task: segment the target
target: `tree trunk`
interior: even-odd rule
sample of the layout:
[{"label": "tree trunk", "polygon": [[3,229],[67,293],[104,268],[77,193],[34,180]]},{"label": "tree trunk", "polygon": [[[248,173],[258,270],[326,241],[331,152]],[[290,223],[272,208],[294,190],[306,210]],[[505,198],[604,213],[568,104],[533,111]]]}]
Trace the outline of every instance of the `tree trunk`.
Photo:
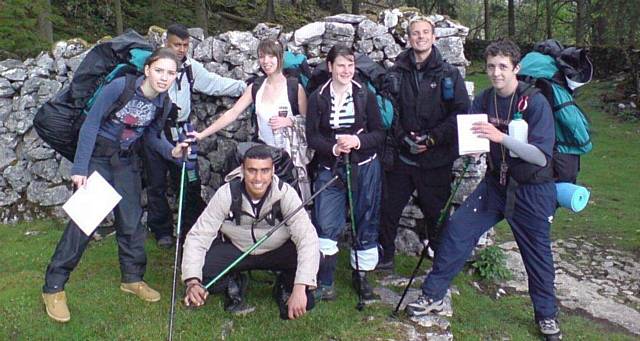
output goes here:
[{"label": "tree trunk", "polygon": [[163,13],[161,7],[161,0],[151,0],[151,9],[150,13],[152,17],[152,18],[151,22],[156,25],[162,25],[164,24],[164,20]]},{"label": "tree trunk", "polygon": [[605,1],[601,0],[595,4],[592,13],[596,16],[594,19],[592,25],[592,36],[593,38],[592,43],[596,45],[605,45],[606,43],[608,24],[607,18],[605,14]]},{"label": "tree trunk", "polygon": [[199,3],[198,11],[197,15],[198,21],[198,26],[202,28],[204,32],[204,36],[206,37],[209,35],[208,32],[208,12],[206,0],[200,0]]},{"label": "tree trunk", "polygon": [[491,40],[491,20],[490,5],[490,1],[488,0],[484,0],[484,35],[485,33],[484,39],[487,40]]},{"label": "tree trunk", "polygon": [[267,0],[266,6],[265,17],[266,21],[271,22],[273,22],[275,19],[275,7],[274,0]]},{"label": "tree trunk", "polygon": [[351,13],[356,15],[360,14],[360,0],[352,0],[352,8]]},{"label": "tree trunk", "polygon": [[575,31],[575,35],[576,45],[582,46],[586,45],[586,32],[588,13],[587,0],[576,0],[576,14]]},{"label": "tree trunk", "polygon": [[117,35],[119,35],[123,33],[123,22],[122,11],[121,0],[114,0],[114,9],[116,20],[116,31]]},{"label": "tree trunk", "polygon": [[331,13],[332,14],[346,13],[346,10],[344,6],[344,1],[342,0],[332,0]]},{"label": "tree trunk", "polygon": [[51,0],[41,0],[42,8],[38,16],[38,21],[39,31],[41,38],[49,43],[53,43],[53,30],[52,23],[50,19],[51,11]]},{"label": "tree trunk", "polygon": [[545,8],[546,14],[545,27],[546,39],[551,39],[553,36],[553,15],[554,17],[553,5],[552,0],[545,0]]},{"label": "tree trunk", "polygon": [[508,0],[508,36],[510,39],[514,39],[516,30],[515,29],[515,17],[514,0]]}]

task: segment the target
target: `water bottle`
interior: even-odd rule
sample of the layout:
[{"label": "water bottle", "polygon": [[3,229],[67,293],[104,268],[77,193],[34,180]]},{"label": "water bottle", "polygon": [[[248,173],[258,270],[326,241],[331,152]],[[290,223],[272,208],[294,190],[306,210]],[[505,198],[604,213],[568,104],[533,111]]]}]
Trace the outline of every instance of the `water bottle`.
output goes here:
[{"label": "water bottle", "polygon": [[[528,143],[528,125],[526,121],[522,117],[522,113],[519,111],[515,113],[514,117],[511,121],[508,126],[509,136],[515,139],[524,143]],[[510,150],[510,156],[515,158],[520,157],[511,151]]]},{"label": "water bottle", "polygon": [[[276,147],[279,148],[285,148],[284,144],[285,144],[283,135],[284,133],[284,128],[280,128],[273,131],[274,137],[274,142]],[[281,117],[286,117],[288,113],[288,107],[284,106],[280,106],[279,108],[278,106],[278,116]]]}]

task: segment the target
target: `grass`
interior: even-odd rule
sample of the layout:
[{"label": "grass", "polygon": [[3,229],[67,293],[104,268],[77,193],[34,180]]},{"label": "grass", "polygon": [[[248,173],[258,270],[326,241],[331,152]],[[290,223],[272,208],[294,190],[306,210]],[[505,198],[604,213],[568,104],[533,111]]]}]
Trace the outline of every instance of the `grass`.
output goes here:
[{"label": "grass", "polygon": [[[113,237],[90,245],[66,288],[73,320],[63,325],[54,322],[45,315],[40,296],[45,267],[64,228],[62,223],[53,220],[0,226],[0,249],[0,340],[166,340],[173,257],[172,251],[157,249],[152,239],[147,242],[148,269],[145,279],[164,296],[160,302],[151,304],[120,291],[116,243]],[[212,296],[203,308],[192,311],[177,307],[175,340],[211,339],[244,340],[401,340],[406,338],[384,322],[393,308],[381,304],[367,307],[363,313],[355,310],[356,296],[350,288],[346,255],[342,252],[337,276],[338,300],[331,303],[321,303],[303,319],[296,321],[283,321],[278,318],[277,308],[270,295],[270,286],[258,281],[251,281],[248,301],[257,307],[256,312],[245,317],[234,317],[224,312],[220,296]],[[637,125],[618,122],[597,109],[599,93],[609,88],[611,84],[604,82],[590,85],[579,100],[593,120],[595,150],[584,158],[580,181],[592,190],[592,201],[587,209],[578,215],[559,209],[553,228],[554,238],[564,238],[580,235],[616,248],[639,251],[640,232],[634,224],[640,217],[634,205],[638,200],[638,177],[633,171],[640,152]],[[457,340],[539,340],[539,335],[532,321],[532,306],[527,296],[507,296],[495,301],[490,293],[480,293],[470,284],[478,278],[463,273],[453,281],[462,294],[453,296],[455,315],[451,320],[453,332]],[[565,340],[633,340],[637,339],[619,328],[569,312],[563,312],[561,319]],[[416,261],[415,257],[398,257],[397,266],[400,273],[409,276]],[[469,78],[477,82],[478,91],[487,86],[486,77],[472,68]],[[499,239],[512,238],[506,227],[498,228]],[[266,273],[256,273],[257,279],[271,279]]]}]

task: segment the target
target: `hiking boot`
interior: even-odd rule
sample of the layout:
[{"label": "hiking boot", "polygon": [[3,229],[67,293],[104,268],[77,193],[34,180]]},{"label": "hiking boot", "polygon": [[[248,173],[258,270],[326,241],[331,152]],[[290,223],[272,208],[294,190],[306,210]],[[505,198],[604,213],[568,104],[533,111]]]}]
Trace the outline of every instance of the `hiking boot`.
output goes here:
[{"label": "hiking boot", "polygon": [[336,290],[333,284],[331,285],[325,285],[319,284],[314,294],[315,300],[318,301],[322,300],[323,301],[332,301],[336,299],[337,295]]},{"label": "hiking boot", "polygon": [[285,286],[281,272],[277,275],[272,294],[278,306],[280,318],[286,320],[288,319],[288,308],[287,304],[288,300],[291,295],[291,293]]},{"label": "hiking boot", "polygon": [[377,271],[393,271],[394,269],[394,260],[392,259],[388,261],[384,261],[384,260],[378,263],[375,269]]},{"label": "hiking boot", "polygon": [[545,340],[549,341],[562,340],[562,334],[559,325],[558,321],[554,318],[549,318],[538,321],[539,331],[545,336]]},{"label": "hiking boot", "polygon": [[355,269],[352,273],[352,284],[357,293],[361,295],[364,304],[369,304],[380,300],[380,296],[374,293],[373,288],[370,284],[367,279],[367,271],[355,271]]},{"label": "hiking boot", "polygon": [[139,282],[125,283],[121,283],[120,289],[125,292],[134,294],[145,301],[150,302],[155,302],[159,301],[161,297],[160,293],[155,290],[151,288],[143,281],[137,281]]},{"label": "hiking boot", "polygon": [[64,291],[53,293],[42,293],[42,295],[45,306],[46,311],[49,317],[58,322],[68,322],[70,319],[70,313],[68,309],[66,295]]},{"label": "hiking boot", "polygon": [[100,241],[106,238],[115,234],[116,232],[114,227],[112,226],[99,226],[96,230],[92,235],[92,239],[95,241]]},{"label": "hiking boot", "polygon": [[163,236],[157,239],[156,243],[159,248],[168,249],[172,248],[175,244],[175,238],[170,235],[166,235],[168,236]]},{"label": "hiking boot", "polygon": [[452,316],[452,310],[447,306],[451,303],[447,300],[443,299],[436,301],[430,298],[423,294],[419,296],[417,300],[411,303],[406,306],[405,310],[409,316],[421,316],[430,314],[435,315]]},{"label": "hiking boot", "polygon": [[256,308],[245,303],[245,294],[248,283],[247,274],[241,273],[230,276],[228,280],[227,288],[225,293],[226,295],[225,299],[224,310],[234,315],[243,316],[254,311]]}]

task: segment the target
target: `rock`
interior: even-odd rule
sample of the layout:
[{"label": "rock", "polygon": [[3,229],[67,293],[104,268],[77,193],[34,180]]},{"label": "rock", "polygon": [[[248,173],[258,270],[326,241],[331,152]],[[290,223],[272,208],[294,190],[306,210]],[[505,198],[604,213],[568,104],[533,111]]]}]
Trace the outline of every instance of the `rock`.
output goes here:
[{"label": "rock", "polygon": [[62,57],[66,58],[70,58],[75,57],[81,54],[85,54],[89,51],[87,42],[81,39],[76,38],[67,41],[67,45],[63,53]]},{"label": "rock", "polygon": [[263,23],[258,23],[252,31],[255,36],[258,40],[271,39],[277,39],[280,34],[282,30],[282,26],[280,25],[271,24]]},{"label": "rock", "polygon": [[395,40],[393,36],[388,33],[387,33],[374,37],[373,38],[373,43],[375,48],[379,50],[383,50],[385,46],[389,46],[390,45],[395,44]]},{"label": "rock", "polygon": [[203,63],[209,62],[213,60],[213,43],[216,39],[212,36],[210,36],[200,43],[194,50],[193,54],[193,58]]},{"label": "rock", "polygon": [[394,44],[384,47],[384,52],[387,58],[391,59],[395,59],[402,51],[402,49],[399,45],[394,43]]},{"label": "rock", "polygon": [[23,81],[28,78],[27,77],[27,71],[25,68],[19,67],[21,68],[16,68],[5,70],[7,71],[0,72],[0,75],[10,81]]},{"label": "rock", "polygon": [[6,189],[4,190],[0,190],[0,207],[6,207],[14,205],[17,201],[21,198],[19,194],[14,191],[13,191]]},{"label": "rock", "polygon": [[55,80],[44,79],[39,85],[36,98],[36,102],[40,105],[52,98],[62,89],[62,84]]},{"label": "rock", "polygon": [[388,9],[383,11],[381,15],[382,17],[382,22],[384,26],[388,28],[392,28],[398,25],[399,20],[402,15],[402,14],[399,9]]},{"label": "rock", "polygon": [[30,173],[27,169],[27,161],[18,161],[18,162],[5,168],[3,172],[3,176],[5,179],[17,193],[22,193],[32,179]]},{"label": "rock", "polygon": [[22,62],[18,60],[14,59],[7,59],[3,61],[0,61],[0,74],[5,71],[17,68],[24,68],[24,66]]},{"label": "rock", "polygon": [[[232,31],[221,34],[220,37],[221,39],[228,42],[231,46],[245,54],[248,54],[257,57],[257,48],[259,41],[249,32],[235,31]],[[238,63],[233,65],[239,65]]]},{"label": "rock", "polygon": [[46,180],[50,182],[59,183],[60,179],[58,176],[58,162],[54,159],[48,159],[46,160],[38,161],[33,163],[29,168],[30,172],[37,177]]},{"label": "rock", "polygon": [[44,69],[48,71],[54,71],[54,59],[50,57],[48,53],[44,51],[40,53],[36,59],[36,65],[39,67]]},{"label": "rock", "polygon": [[51,206],[60,205],[67,201],[73,192],[63,185],[57,186],[50,188],[46,182],[40,181],[32,181],[27,190],[27,200],[33,203],[36,203],[42,206]]},{"label": "rock", "polygon": [[343,14],[332,15],[334,16],[328,16],[324,18],[324,21],[329,22],[334,22],[348,24],[359,24],[364,21],[367,20],[365,15],[358,15],[342,13]]},{"label": "rock", "polygon": [[15,161],[16,161],[16,154],[12,149],[8,148],[0,148],[0,170],[4,170],[4,169]]},{"label": "rock", "polygon": [[243,62],[242,67],[242,69],[244,73],[248,74],[252,74],[256,75],[260,72],[260,68],[258,60],[252,59],[247,59]]},{"label": "rock", "polygon": [[360,39],[368,39],[388,33],[388,29],[386,26],[378,24],[370,20],[366,19],[361,22],[358,26],[357,30],[357,34]]},{"label": "rock", "polygon": [[[7,129],[11,132],[14,132],[19,135],[23,134],[32,127],[33,123],[33,118],[35,115],[35,110],[24,110],[20,111],[17,111],[10,114],[4,124]],[[29,99],[25,98],[21,104],[25,106],[35,106],[35,102],[32,97]]]},{"label": "rock", "polygon": [[327,22],[325,25],[325,33],[323,34],[323,38],[333,39],[337,39],[337,37],[341,36],[350,38],[349,40],[353,41],[354,37],[355,30],[353,26],[349,24],[334,22]]},{"label": "rock", "polygon": [[20,92],[21,96],[24,96],[32,93],[37,92],[41,85],[46,79],[41,78],[37,77],[33,77],[26,80],[23,85]]},{"label": "rock", "polygon": [[66,51],[67,45],[68,45],[66,41],[57,41],[53,46],[51,51],[54,59],[57,60],[62,59],[65,49]]},{"label": "rock", "polygon": [[371,53],[372,52],[374,47],[373,45],[373,41],[369,39],[364,39],[356,42],[355,47],[356,50],[362,53],[367,54]]},{"label": "rock", "polygon": [[55,60],[54,71],[59,75],[66,75],[68,71],[68,68],[65,60],[63,59],[57,59]]},{"label": "rock", "polygon": [[241,65],[243,64],[245,59],[246,59],[245,55],[240,51],[231,50],[228,54],[224,56],[224,61],[225,61],[235,66]]},{"label": "rock", "polygon": [[1,78],[0,79],[0,98],[8,98],[12,97],[15,92],[16,92],[11,85],[11,84],[8,80]]},{"label": "rock", "polygon": [[384,53],[381,51],[374,51],[368,54],[368,55],[373,61],[378,62],[382,61],[384,58]]},{"label": "rock", "polygon": [[307,44],[311,41],[320,38],[325,32],[325,22],[313,22],[302,27],[295,31],[294,36],[294,40],[297,45],[303,45]]},{"label": "rock", "polygon": [[450,37],[446,38],[443,38],[436,41],[435,45],[442,54],[442,58],[451,64],[456,65],[468,65],[469,63],[466,59],[464,55],[464,46],[463,48],[464,39],[459,37]]},{"label": "rock", "polygon": [[396,252],[405,254],[410,255],[418,255],[421,253],[424,246],[420,240],[419,236],[413,231],[409,229],[405,228],[398,228],[398,233],[395,242]]},{"label": "rock", "polygon": [[75,72],[88,52],[90,51],[88,50],[83,53],[75,56],[66,60],[66,64],[68,68],[69,68],[71,72]]}]

